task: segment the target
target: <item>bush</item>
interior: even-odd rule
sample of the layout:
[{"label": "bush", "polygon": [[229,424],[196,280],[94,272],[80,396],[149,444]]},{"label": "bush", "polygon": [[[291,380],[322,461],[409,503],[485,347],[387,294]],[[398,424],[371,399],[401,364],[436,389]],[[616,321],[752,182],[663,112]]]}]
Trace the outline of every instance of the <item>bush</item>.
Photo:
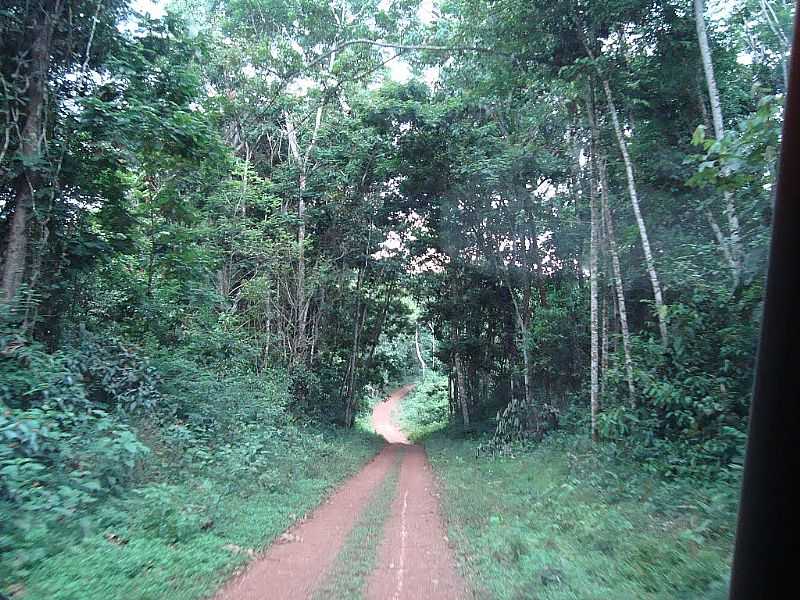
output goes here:
[{"label": "bush", "polygon": [[754,318],[761,293],[757,286],[741,290],[734,299],[724,290],[710,287],[697,289],[686,302],[669,306],[670,346],[666,353],[657,340],[640,336],[633,340],[633,353],[636,358],[635,379],[637,402],[635,409],[629,406],[623,375],[619,370],[612,371],[603,410],[598,419],[600,433],[606,439],[627,442],[640,459],[653,461],[668,474],[704,474],[712,477],[727,468],[739,469],[743,458],[758,319]]},{"label": "bush", "polygon": [[[139,461],[147,452],[122,412],[110,412],[113,407],[144,406],[143,400],[155,392],[148,380],[149,370],[141,367],[142,361],[129,353],[115,357],[107,344],[103,347],[108,364],[103,372],[97,364],[87,366],[86,355],[74,349],[48,354],[43,346],[23,336],[11,313],[5,312],[0,319],[0,476],[0,552],[19,569],[42,556],[41,537],[55,528],[68,534],[87,529],[86,513],[101,498],[122,489],[130,480]],[[85,372],[104,373],[97,381],[86,377]],[[98,391],[106,391],[100,403]]]},{"label": "bush", "polygon": [[102,339],[83,331],[73,356],[74,368],[80,371],[91,400],[96,403],[121,408],[127,412],[148,411],[154,408],[159,398],[158,386],[159,377],[147,358],[142,356],[130,345],[113,338]]},{"label": "bush", "polygon": [[447,427],[449,420],[448,384],[447,378],[437,373],[433,372],[422,382],[415,387],[401,403],[400,425],[412,441],[418,441],[433,432]]}]

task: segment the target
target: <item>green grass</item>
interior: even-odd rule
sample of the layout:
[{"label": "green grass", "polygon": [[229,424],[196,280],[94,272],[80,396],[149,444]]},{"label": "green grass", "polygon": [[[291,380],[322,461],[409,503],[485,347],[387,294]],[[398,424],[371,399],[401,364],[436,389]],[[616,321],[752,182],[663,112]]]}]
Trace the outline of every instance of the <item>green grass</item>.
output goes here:
[{"label": "green grass", "polygon": [[738,485],[736,477],[714,481],[681,479],[665,480],[640,466],[612,444],[591,445],[586,436],[556,432],[537,445],[512,445],[512,455],[493,458],[478,451],[480,439],[465,439],[462,430],[448,425],[446,379],[433,376],[410,393],[400,410],[400,425],[413,441],[424,441],[431,463],[442,485],[445,518],[462,567],[478,597],[510,600],[725,599],[733,542]]},{"label": "green grass", "polygon": [[[243,469],[242,461],[255,460],[238,448],[217,451],[216,462],[181,481],[168,484],[151,484],[133,491],[126,499],[103,507],[98,514],[99,527],[81,540],[55,553],[36,565],[24,579],[12,583],[9,588],[26,600],[184,600],[210,596],[234,569],[244,563],[253,552],[261,550],[295,520],[318,505],[327,493],[345,478],[358,470],[380,448],[380,441],[362,432],[320,431],[310,428],[295,432],[293,440],[279,446],[288,454],[269,456],[256,463],[257,468]],[[261,440],[261,448],[274,451],[278,446],[249,432],[245,441]]]},{"label": "green grass", "polygon": [[463,569],[480,598],[541,600],[678,599],[723,599],[731,556],[736,489],[732,483],[665,481],[643,473],[639,467],[604,448],[596,449],[582,437],[557,432],[533,448],[516,448],[514,457],[476,457],[476,440],[454,440],[441,431],[425,441],[428,454],[442,485],[445,517]]},{"label": "green grass", "polygon": [[400,427],[412,442],[420,441],[429,435],[448,426],[448,417],[447,378],[435,373],[429,373],[424,382],[419,382],[416,386],[402,401],[395,417]]},{"label": "green grass", "polygon": [[406,450],[399,449],[394,464],[381,485],[374,494],[362,515],[358,518],[333,566],[323,582],[313,596],[314,600],[349,600],[362,597],[367,577],[372,573],[375,567],[380,543],[383,539],[384,527],[390,515],[399,477],[400,464]]}]

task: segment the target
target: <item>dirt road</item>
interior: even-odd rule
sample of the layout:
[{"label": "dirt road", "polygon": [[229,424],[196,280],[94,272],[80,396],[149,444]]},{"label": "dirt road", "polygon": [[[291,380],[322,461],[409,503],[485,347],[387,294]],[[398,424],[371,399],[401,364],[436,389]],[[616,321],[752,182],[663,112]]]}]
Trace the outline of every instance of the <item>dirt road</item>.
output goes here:
[{"label": "dirt road", "polygon": [[[377,500],[377,493],[399,459],[399,473],[388,518],[382,525],[382,538],[372,572],[365,580],[361,593],[368,600],[460,600],[466,597],[466,588],[456,569],[439,511],[433,475],[423,448],[411,445],[393,421],[393,411],[413,386],[405,386],[396,390],[384,401],[374,407],[372,419],[374,429],[387,440],[387,444],[379,454],[356,475],[346,482],[308,518],[296,524],[286,532],[241,574],[230,581],[217,595],[215,600],[281,600],[310,599],[332,577],[337,576],[333,567],[359,517]],[[325,590],[337,587],[325,585]]]}]

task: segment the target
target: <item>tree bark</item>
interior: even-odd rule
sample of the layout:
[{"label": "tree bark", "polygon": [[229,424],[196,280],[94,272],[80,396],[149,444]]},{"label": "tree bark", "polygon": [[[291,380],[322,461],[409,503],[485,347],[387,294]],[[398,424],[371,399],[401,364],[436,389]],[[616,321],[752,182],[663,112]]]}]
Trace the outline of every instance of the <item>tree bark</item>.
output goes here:
[{"label": "tree bark", "polygon": [[354,321],[354,326],[352,348],[350,360],[344,382],[345,392],[345,425],[348,427],[352,426],[354,416],[355,404],[355,395],[357,362],[357,358],[359,351],[360,336],[366,310],[359,302],[356,309],[356,315]]},{"label": "tree bark", "polygon": [[646,226],[641,212],[632,163],[613,99],[610,86],[607,80],[603,80],[603,86],[614,129],[625,167],[629,194],[640,235],[648,274],[652,285],[656,312],[662,344],[667,347],[668,338],[665,310],[660,282],[657,273]]},{"label": "tree bark", "polygon": [[34,208],[34,197],[43,182],[38,170],[42,167],[35,164],[41,153],[45,119],[44,115],[47,99],[47,86],[50,61],[50,48],[54,26],[63,8],[60,1],[50,2],[37,13],[31,26],[33,38],[30,50],[30,67],[27,79],[27,106],[25,122],[21,131],[19,152],[25,166],[16,183],[14,205],[5,252],[2,277],[2,299],[9,303],[15,296],[22,282],[26,266],[29,242],[29,220]]},{"label": "tree bark", "polygon": [[457,351],[454,356],[454,365],[456,373],[456,379],[458,402],[460,406],[462,413],[463,424],[465,428],[469,427],[470,423],[469,408],[462,362],[460,355]]},{"label": "tree bark", "polygon": [[295,306],[296,311],[295,322],[295,337],[293,361],[296,364],[305,364],[307,359],[307,334],[306,334],[308,315],[311,299],[306,289],[306,272],[305,249],[306,227],[305,208],[305,194],[310,161],[321,125],[324,109],[324,103],[317,108],[313,133],[305,152],[301,154],[296,130],[289,114],[285,112],[286,132],[291,156],[298,165],[300,171],[298,185],[299,189],[298,208],[298,261],[295,293],[296,297]]},{"label": "tree bark", "polygon": [[590,199],[590,310],[591,360],[590,369],[591,373],[590,394],[591,428],[591,436],[593,441],[597,441],[598,437],[597,426],[597,417],[599,405],[599,367],[598,302],[598,239],[599,235],[596,184],[594,172],[595,153],[593,147],[589,162],[589,169],[591,186],[589,195]]},{"label": "tree bark", "polygon": [[420,345],[419,324],[417,324],[415,334],[415,347],[416,355],[421,367],[423,381],[425,380],[426,368],[426,364],[423,358]]},{"label": "tree bark", "polygon": [[[724,138],[724,123],[720,97],[716,81],[711,53],[707,35],[706,25],[704,15],[705,9],[704,0],[693,0],[695,21],[702,63],[708,91],[715,137],[718,142]],[[724,196],[725,214],[728,222],[729,236],[727,243],[730,249],[724,253],[731,266],[734,286],[738,286],[741,279],[742,263],[742,257],[740,226],[732,193],[725,191]],[[719,231],[715,230],[715,236],[720,239]],[[713,218],[710,222],[713,228]]]},{"label": "tree bark", "polygon": [[601,160],[600,165],[601,195],[602,209],[605,216],[606,231],[609,251],[611,258],[612,267],[617,304],[625,363],[626,379],[628,386],[630,406],[635,406],[635,388],[633,380],[633,362],[630,347],[630,339],[625,296],[618,249],[616,242],[611,211],[609,205],[605,162]]}]

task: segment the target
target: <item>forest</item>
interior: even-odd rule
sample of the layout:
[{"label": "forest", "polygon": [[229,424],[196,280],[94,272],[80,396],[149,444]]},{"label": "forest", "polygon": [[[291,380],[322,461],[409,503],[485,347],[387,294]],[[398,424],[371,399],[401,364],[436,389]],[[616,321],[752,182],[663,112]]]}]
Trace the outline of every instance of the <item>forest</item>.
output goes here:
[{"label": "forest", "polygon": [[[426,448],[456,571],[471,599],[724,598],[727,589],[767,262],[795,2],[780,0],[0,0],[0,598],[35,600],[211,599],[224,583],[291,527],[372,460],[385,444],[369,417],[385,396],[402,384],[407,393],[392,414],[410,440]],[[367,591],[394,487],[405,485],[398,461],[355,528],[315,598],[381,597]]]}]

